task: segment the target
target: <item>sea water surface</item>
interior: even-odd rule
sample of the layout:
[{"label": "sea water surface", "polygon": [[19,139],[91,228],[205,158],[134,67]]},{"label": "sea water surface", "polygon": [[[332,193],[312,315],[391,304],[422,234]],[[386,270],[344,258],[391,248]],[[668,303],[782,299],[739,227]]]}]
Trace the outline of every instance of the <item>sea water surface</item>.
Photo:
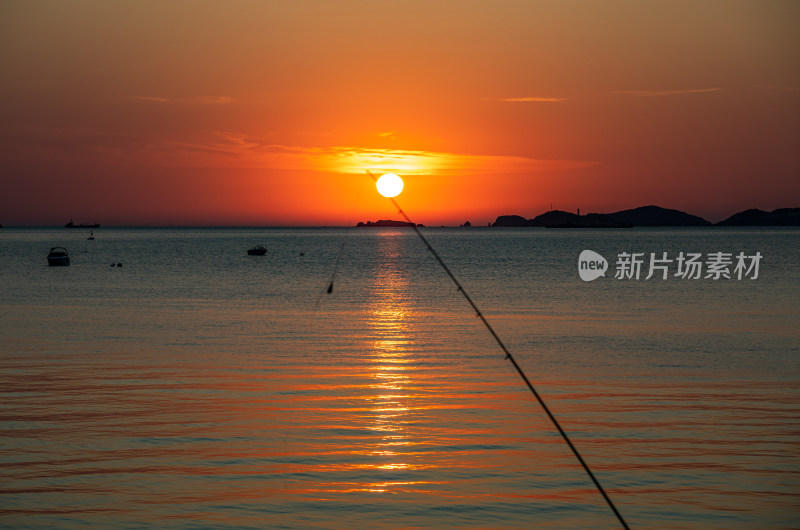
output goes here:
[{"label": "sea water surface", "polygon": [[[617,520],[485,328],[413,231],[398,229],[98,229],[92,242],[83,230],[5,228],[0,233],[0,522],[1,528],[619,528]],[[800,229],[743,229],[523,230],[424,228],[424,232],[533,382],[632,528],[797,528],[800,511]],[[650,254],[675,258],[681,252],[762,254],[758,278],[687,279],[646,275]],[[607,275],[589,283],[578,278],[578,255],[591,248],[609,261]],[[622,252],[645,254],[641,279],[615,279],[615,262]],[[48,267],[45,258],[50,246],[65,245],[73,256],[71,267]],[[247,247],[261,243],[270,249],[265,257],[246,256]]]}]

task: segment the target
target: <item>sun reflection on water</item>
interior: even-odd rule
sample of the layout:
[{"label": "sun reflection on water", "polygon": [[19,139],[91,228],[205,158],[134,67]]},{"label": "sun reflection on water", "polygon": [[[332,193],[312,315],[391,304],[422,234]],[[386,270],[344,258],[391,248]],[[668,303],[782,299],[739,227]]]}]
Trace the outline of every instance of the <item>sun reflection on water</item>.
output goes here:
[{"label": "sun reflection on water", "polygon": [[[414,368],[409,350],[412,345],[413,309],[408,300],[408,278],[398,265],[400,244],[398,235],[387,234],[379,238],[377,251],[379,255],[371,301],[368,307],[368,322],[375,335],[370,352],[369,377],[374,381],[369,387],[378,393],[369,397],[372,422],[368,428],[381,435],[371,453],[377,458],[373,469],[387,471],[401,471],[414,469],[405,451],[415,445],[408,430],[409,419],[414,410],[409,387],[413,382]],[[370,490],[383,492],[396,483],[384,482],[381,486]],[[397,484],[408,485],[408,481]]]}]

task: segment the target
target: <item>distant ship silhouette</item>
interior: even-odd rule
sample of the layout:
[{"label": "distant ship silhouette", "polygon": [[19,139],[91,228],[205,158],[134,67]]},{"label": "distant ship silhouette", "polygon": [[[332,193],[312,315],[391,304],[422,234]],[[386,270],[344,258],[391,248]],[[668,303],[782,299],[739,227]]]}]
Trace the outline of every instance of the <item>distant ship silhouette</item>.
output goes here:
[{"label": "distant ship silhouette", "polygon": [[65,226],[65,228],[99,228],[100,224],[95,223],[93,224],[74,224],[73,220],[71,219]]}]

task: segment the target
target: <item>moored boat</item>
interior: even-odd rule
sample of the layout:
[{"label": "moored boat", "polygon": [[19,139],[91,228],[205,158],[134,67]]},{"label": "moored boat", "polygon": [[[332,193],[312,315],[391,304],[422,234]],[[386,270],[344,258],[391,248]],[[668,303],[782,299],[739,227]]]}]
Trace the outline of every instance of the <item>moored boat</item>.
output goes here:
[{"label": "moored boat", "polygon": [[51,266],[70,266],[70,258],[67,249],[63,247],[52,247],[47,257],[48,265]]},{"label": "moored boat", "polygon": [[267,249],[262,245],[257,245],[247,250],[247,254],[253,256],[262,256],[266,254],[267,253]]}]

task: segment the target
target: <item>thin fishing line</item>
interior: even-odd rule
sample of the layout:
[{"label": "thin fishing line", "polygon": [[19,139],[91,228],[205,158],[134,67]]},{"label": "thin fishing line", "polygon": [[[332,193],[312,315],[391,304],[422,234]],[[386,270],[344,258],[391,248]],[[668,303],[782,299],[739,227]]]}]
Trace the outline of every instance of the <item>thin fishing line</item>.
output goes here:
[{"label": "thin fishing line", "polygon": [[332,294],[335,280],[348,238],[353,230],[353,220],[363,187],[359,186],[355,200],[349,217],[348,226],[349,228],[345,234],[341,245],[338,251],[331,276],[328,285],[319,295],[314,305],[315,309],[319,305],[324,294]]},{"label": "thin fishing line", "polygon": [[[446,264],[410,218],[393,197],[387,197],[419,237],[467,301],[499,346],[525,383],[571,450],[625,530],[630,530],[628,525],[592,471],[546,404],[527,376],[478,307]],[[371,171],[367,172],[373,180],[378,181]]]}]

